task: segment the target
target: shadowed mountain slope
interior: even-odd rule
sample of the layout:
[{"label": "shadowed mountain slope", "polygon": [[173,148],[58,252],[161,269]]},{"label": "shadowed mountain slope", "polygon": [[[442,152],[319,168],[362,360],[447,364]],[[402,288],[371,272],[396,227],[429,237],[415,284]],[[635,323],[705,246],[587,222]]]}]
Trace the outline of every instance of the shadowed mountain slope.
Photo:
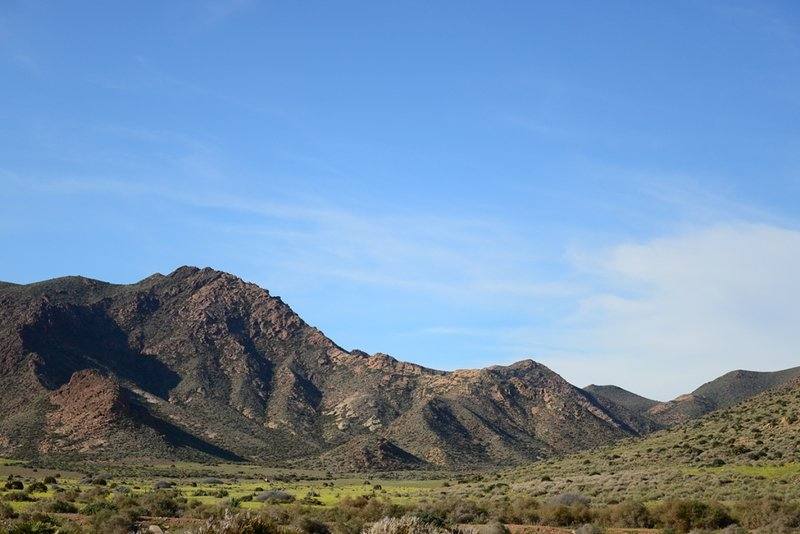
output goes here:
[{"label": "shadowed mountain slope", "polygon": [[622,406],[634,413],[639,414],[645,413],[651,408],[660,402],[653,400],[641,396],[614,385],[596,385],[592,384],[583,389],[596,397],[605,399],[617,405]]}]

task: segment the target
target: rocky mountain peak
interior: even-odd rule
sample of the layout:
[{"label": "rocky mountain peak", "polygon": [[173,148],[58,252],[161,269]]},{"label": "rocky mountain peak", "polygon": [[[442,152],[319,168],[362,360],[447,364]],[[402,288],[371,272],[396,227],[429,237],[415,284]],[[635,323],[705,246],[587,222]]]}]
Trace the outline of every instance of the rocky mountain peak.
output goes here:
[{"label": "rocky mountain peak", "polygon": [[[636,433],[636,428],[591,400],[548,368],[529,359],[506,366],[445,372],[403,362],[387,354],[343,350],[319,330],[305,323],[286,303],[255,284],[215,269],[184,266],[167,275],[155,274],[135,284],[120,285],[79,278],[67,278],[20,286],[0,286],[1,351],[0,400],[31,411],[29,420],[41,422],[39,438],[21,434],[13,419],[0,414],[0,453],[53,453],[60,448],[102,455],[118,452],[187,457],[244,457],[257,461],[313,464],[321,459],[345,466],[356,457],[379,466],[480,465],[536,458],[595,445]],[[90,432],[82,433],[68,421],[83,421]],[[139,449],[146,434],[147,450]]]}]

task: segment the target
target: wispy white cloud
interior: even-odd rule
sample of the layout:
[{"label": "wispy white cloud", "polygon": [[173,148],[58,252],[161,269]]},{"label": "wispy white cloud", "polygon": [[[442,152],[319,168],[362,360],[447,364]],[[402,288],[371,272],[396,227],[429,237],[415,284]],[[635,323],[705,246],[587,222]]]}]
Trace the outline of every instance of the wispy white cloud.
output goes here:
[{"label": "wispy white cloud", "polygon": [[728,21],[740,29],[756,30],[767,38],[779,41],[782,46],[790,47],[796,53],[800,48],[800,36],[795,25],[791,22],[792,16],[782,12],[785,7],[763,3],[736,2],[723,1],[711,4],[712,9],[724,20]]},{"label": "wispy white cloud", "polygon": [[203,21],[208,24],[218,23],[232,16],[245,10],[255,4],[256,0],[208,0],[198,3],[202,11]]},{"label": "wispy white cloud", "polygon": [[31,54],[25,53],[12,53],[10,57],[11,62],[30,74],[39,77],[43,76],[43,69],[39,63]]},{"label": "wispy white cloud", "polygon": [[612,247],[583,268],[593,271],[608,288],[580,300],[579,314],[571,320],[571,338],[594,352],[592,358],[572,358],[566,354],[552,356],[560,369],[577,382],[601,381],[617,383],[660,397],[669,397],[732,369],[743,368],[768,370],[800,365],[800,279],[795,275],[800,262],[800,231],[766,224],[728,223],[701,228],[678,235]]},{"label": "wispy white cloud", "polygon": [[[355,290],[371,286],[391,290],[394,295],[413,295],[421,304],[431,298],[504,310],[492,324],[434,323],[406,335],[421,339],[451,339],[487,355],[480,362],[472,355],[469,361],[479,364],[506,363],[526,357],[538,359],[577,384],[614,383],[657,398],[668,399],[734,368],[777,369],[800,364],[800,278],[795,275],[800,261],[800,231],[786,225],[732,221],[686,227],[674,235],[564,253],[563,269],[541,269],[541,262],[552,259],[552,250],[543,255],[525,234],[494,220],[344,209],[321,201],[260,198],[124,181],[98,180],[24,180],[6,174],[6,182],[55,194],[101,194],[157,200],[198,211],[209,236],[231,236],[230,242],[248,245],[240,252],[298,282],[325,279],[350,283]],[[224,217],[224,223],[209,223],[203,215],[205,209],[234,213],[243,217]]]},{"label": "wispy white cloud", "polygon": [[[159,198],[185,207],[219,210],[248,215],[246,222],[229,222],[215,224],[214,230],[247,239],[252,245],[248,251],[249,256],[269,255],[271,262],[281,262],[294,276],[336,278],[362,285],[381,286],[451,298],[477,300],[492,297],[523,301],[532,298],[556,298],[575,294],[578,289],[569,281],[556,279],[539,281],[531,277],[543,257],[524,236],[498,221],[419,214],[388,213],[366,210],[355,211],[333,206],[323,201],[255,198],[209,191],[185,189],[151,183],[96,179],[17,180],[18,185],[59,194],[94,193],[128,197],[135,196]],[[271,245],[280,242],[286,254],[278,259],[271,255]]]},{"label": "wispy white cloud", "polygon": [[800,365],[800,279],[795,275],[800,262],[800,231],[790,227],[742,222],[731,222],[696,227],[671,236],[591,250],[574,257],[574,269],[582,273],[580,290],[563,298],[575,306],[545,325],[522,324],[513,326],[436,325],[418,332],[419,336],[436,336],[452,339],[470,339],[488,349],[486,362],[507,363],[528,356],[542,361],[577,385],[612,383],[666,401],[732,369],[775,370]]}]

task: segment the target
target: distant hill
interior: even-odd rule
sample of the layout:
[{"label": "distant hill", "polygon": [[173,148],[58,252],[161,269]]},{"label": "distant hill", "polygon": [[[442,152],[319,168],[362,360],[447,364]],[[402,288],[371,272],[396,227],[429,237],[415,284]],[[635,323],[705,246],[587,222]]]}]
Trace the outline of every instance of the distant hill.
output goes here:
[{"label": "distant hill", "polygon": [[399,361],[387,355],[344,350],[293,312],[281,299],[228,273],[184,266],[167,276],[157,274],[131,285],[117,285],[80,277],[67,277],[26,285],[0,284],[0,455],[22,456],[57,455],[116,458],[147,457],[247,460],[285,465],[319,465],[328,468],[367,469],[438,466],[455,467],[515,463],[588,448],[652,430],[623,407],[609,408],[542,365],[528,359],[506,367],[442,372]]},{"label": "distant hill", "polygon": [[[671,401],[661,402],[646,398],[614,385],[589,385],[583,389],[608,410],[615,413],[619,412],[619,417],[625,417],[624,413],[632,413],[636,415],[637,427],[654,429],[670,427],[700,417],[719,409],[729,407],[755,396],[767,390],[783,385],[800,376],[800,366],[773,372],[763,372],[740,370],[732,371],[704,384],[692,392],[677,397]],[[620,407],[625,411],[620,412]]]},{"label": "distant hill", "polygon": [[645,413],[651,408],[660,402],[646,398],[614,385],[589,385],[583,389],[596,397],[605,399],[625,408],[636,414],[641,414]]},{"label": "distant hill", "polygon": [[695,420],[640,438],[627,439],[613,445],[528,465],[505,473],[501,478],[515,484],[516,488],[535,495],[578,493],[597,497],[608,502],[632,499],[645,501],[669,498],[700,498],[724,500],[749,499],[768,496],[780,487],[780,496],[788,500],[800,499],[800,378],[795,378],[737,404],[712,412]]},{"label": "distant hill", "polygon": [[667,426],[659,422],[647,412],[650,408],[660,403],[637,395],[617,386],[609,385],[600,386],[596,385],[589,385],[583,389],[598,405],[630,426],[639,429],[639,434],[644,434],[664,428]]},{"label": "distant hill", "polygon": [[671,401],[654,405],[648,411],[648,415],[657,422],[666,426],[677,424],[696,418],[719,409],[728,407],[757,395],[767,390],[784,384],[800,376],[800,366],[775,372],[762,372],[738,370],[727,373],[716,379],[704,384],[692,392],[678,397]]},{"label": "distant hill", "polygon": [[785,384],[800,376],[800,366],[788,369],[772,372],[762,372],[739,370],[730,372],[697,388],[693,393],[710,401],[718,408],[728,407],[758,394],[769,389]]}]

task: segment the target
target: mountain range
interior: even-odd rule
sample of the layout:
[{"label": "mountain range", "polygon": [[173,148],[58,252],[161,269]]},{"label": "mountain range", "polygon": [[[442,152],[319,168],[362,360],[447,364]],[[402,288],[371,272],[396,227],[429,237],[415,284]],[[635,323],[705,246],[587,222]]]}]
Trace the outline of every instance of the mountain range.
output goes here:
[{"label": "mountain range", "polygon": [[740,370],[732,371],[702,385],[690,393],[682,395],[668,402],[661,402],[645,398],[613,385],[590,385],[583,389],[596,397],[600,403],[606,404],[610,403],[622,406],[631,412],[662,427],[670,427],[697,418],[714,411],[732,406],[766,391],[790,382],[794,379],[800,377],[800,366],[773,372],[763,372]]},{"label": "mountain range", "polygon": [[800,375],[800,367],[776,373],[735,371],[665,404],[610,386],[575,387],[546,367],[531,360],[476,370],[439,371],[397,360],[385,354],[343,349],[304,321],[278,297],[233,275],[207,268],[182,267],[168,275],[156,274],[131,285],[112,284],[82,277],[66,277],[25,285],[0,282],[0,433],[0,454],[21,457],[166,458],[242,460],[289,466],[310,466],[348,470],[507,465],[595,447],[626,437],[643,435],[743,400]]}]

